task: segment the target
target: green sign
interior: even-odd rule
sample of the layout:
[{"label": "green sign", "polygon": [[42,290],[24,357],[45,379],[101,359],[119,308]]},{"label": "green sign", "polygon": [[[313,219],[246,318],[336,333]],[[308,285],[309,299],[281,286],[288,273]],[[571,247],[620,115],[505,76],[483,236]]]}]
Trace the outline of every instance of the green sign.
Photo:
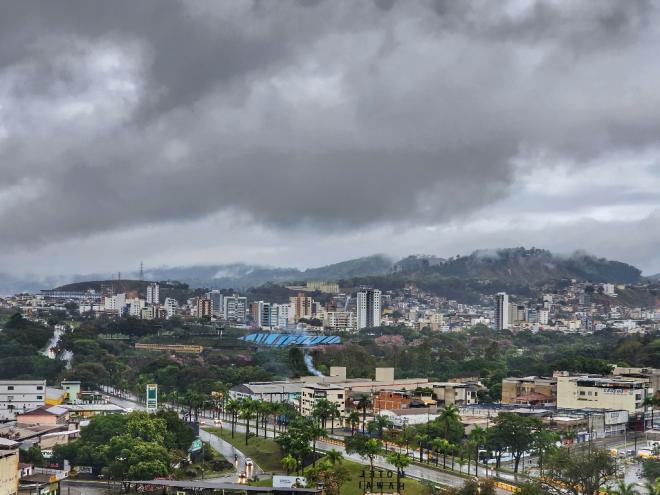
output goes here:
[{"label": "green sign", "polygon": [[188,451],[189,452],[191,453],[196,452],[201,450],[203,445],[201,439],[198,437],[193,440],[193,441]]}]

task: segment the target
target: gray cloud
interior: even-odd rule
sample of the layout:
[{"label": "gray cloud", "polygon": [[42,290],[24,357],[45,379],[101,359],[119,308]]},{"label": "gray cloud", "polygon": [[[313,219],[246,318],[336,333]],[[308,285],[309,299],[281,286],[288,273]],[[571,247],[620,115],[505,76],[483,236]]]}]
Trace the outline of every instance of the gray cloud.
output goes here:
[{"label": "gray cloud", "polygon": [[[530,169],[551,167],[555,158],[570,160],[576,169],[592,168],[597,174],[599,157],[622,151],[637,153],[658,145],[660,133],[660,67],[652,63],[659,38],[657,5],[652,1],[552,2],[469,2],[424,1],[212,2],[140,1],[3,2],[0,20],[0,225],[5,248],[47,243],[153,224],[188,222],[223,211],[278,229],[361,229],[389,225],[429,225],[469,218],[516,194],[520,160]],[[538,152],[553,159],[531,160]]]}]

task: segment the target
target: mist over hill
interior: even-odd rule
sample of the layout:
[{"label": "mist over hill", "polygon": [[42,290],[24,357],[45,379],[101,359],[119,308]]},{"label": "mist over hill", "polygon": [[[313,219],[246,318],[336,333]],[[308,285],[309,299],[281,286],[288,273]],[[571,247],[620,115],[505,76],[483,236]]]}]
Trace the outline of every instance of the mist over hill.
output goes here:
[{"label": "mist over hill", "polygon": [[[467,285],[457,281],[480,281],[494,287],[537,287],[543,284],[564,279],[573,279],[593,282],[634,283],[642,280],[641,270],[624,262],[609,260],[581,252],[565,255],[558,255],[542,249],[520,247],[494,250],[478,250],[466,256],[457,256],[447,259],[426,255],[410,255],[398,261],[380,254],[302,270],[294,268],[272,267],[241,263],[200,265],[184,267],[163,267],[145,270],[144,280],[175,281],[186,284],[192,288],[211,288],[244,290],[269,283],[280,284],[301,283],[312,280],[336,280],[350,287],[367,284],[385,288],[410,283],[425,285],[448,284]],[[20,277],[0,273],[0,294],[9,294],[21,291],[31,291],[80,282],[92,282],[75,287],[93,287],[115,278],[108,274],[66,275],[45,278],[33,277]],[[140,277],[136,272],[126,272],[121,278],[136,280]]]}]

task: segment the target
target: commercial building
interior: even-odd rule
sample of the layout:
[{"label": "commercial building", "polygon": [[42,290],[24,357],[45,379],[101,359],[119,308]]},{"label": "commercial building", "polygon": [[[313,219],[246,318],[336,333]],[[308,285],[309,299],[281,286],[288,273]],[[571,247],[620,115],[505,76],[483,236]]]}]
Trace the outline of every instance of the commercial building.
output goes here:
[{"label": "commercial building", "polygon": [[556,373],[557,381],[557,407],[568,409],[597,409],[624,410],[631,414],[642,414],[644,410],[644,400],[651,395],[648,378],[610,377],[595,375],[571,376],[566,372]]},{"label": "commercial building", "polygon": [[357,292],[357,328],[359,329],[380,326],[382,313],[381,304],[382,295],[380,290],[376,289],[368,289]]},{"label": "commercial building", "polygon": [[351,311],[329,311],[324,314],[323,324],[325,328],[336,330],[355,330],[357,327],[357,320],[354,313]]},{"label": "commercial building", "polygon": [[46,391],[46,380],[2,380],[0,383],[0,421],[7,421],[16,419],[16,415],[36,408],[45,405]]},{"label": "commercial building", "polygon": [[495,322],[494,326],[496,331],[504,330],[509,328],[509,300],[508,296],[505,292],[501,292],[496,295],[495,314]]},{"label": "commercial building", "polygon": [[501,400],[502,404],[511,404],[541,406],[551,406],[557,404],[557,379],[553,377],[526,376],[521,378],[517,377],[510,377],[502,379],[502,391]]},{"label": "commercial building", "polygon": [[250,398],[250,399],[276,403],[283,402],[298,404],[304,382],[297,382],[278,381],[274,382],[252,382],[235,386],[229,390],[229,396],[234,399],[241,399]]},{"label": "commercial building", "polygon": [[307,281],[306,286],[307,290],[316,291],[324,293],[336,294],[339,293],[339,286],[337,283],[324,281]]}]

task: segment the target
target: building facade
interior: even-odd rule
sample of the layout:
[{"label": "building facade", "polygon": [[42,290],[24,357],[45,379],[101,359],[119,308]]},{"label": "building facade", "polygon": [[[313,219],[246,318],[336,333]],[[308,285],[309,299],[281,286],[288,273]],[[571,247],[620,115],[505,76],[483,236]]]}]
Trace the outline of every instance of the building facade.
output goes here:
[{"label": "building facade", "polygon": [[592,375],[570,376],[567,372],[557,376],[557,407],[569,409],[583,409],[587,408],[596,409],[624,410],[631,414],[640,414],[644,412],[644,400],[652,394],[648,378],[607,377]]},{"label": "building facade", "polygon": [[39,407],[45,405],[46,389],[46,380],[2,380],[0,383],[0,421],[16,420],[16,415]]},{"label": "building facade", "polygon": [[496,297],[494,325],[496,331],[500,331],[509,328],[509,300],[508,295],[504,292],[499,292]]},{"label": "building facade", "polygon": [[380,290],[376,289],[368,289],[357,292],[357,328],[359,329],[380,326],[381,322],[381,303],[382,295]]}]

